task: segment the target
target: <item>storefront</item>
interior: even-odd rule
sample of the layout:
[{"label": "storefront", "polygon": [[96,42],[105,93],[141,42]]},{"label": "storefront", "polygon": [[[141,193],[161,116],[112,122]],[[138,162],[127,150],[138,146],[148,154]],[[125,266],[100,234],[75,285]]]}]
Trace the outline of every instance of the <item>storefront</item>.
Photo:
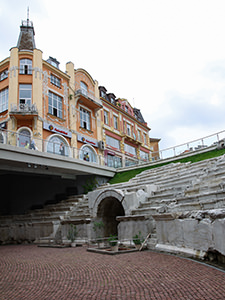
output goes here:
[{"label": "storefront", "polygon": [[115,152],[109,150],[105,150],[105,154],[104,152],[105,158],[105,164],[110,167],[118,168],[122,167],[122,158],[121,156],[117,156]]},{"label": "storefront", "polygon": [[83,135],[78,134],[77,137],[77,141],[85,145],[83,145],[80,147],[79,152],[79,159],[91,162],[98,163],[98,155],[95,149],[93,147],[98,148],[98,143],[95,139],[87,137]]},{"label": "storefront", "polygon": [[62,129],[62,128],[53,124],[51,124],[44,122],[43,125],[43,129],[48,131],[52,133],[53,134],[48,135],[48,136],[45,143],[45,151],[51,153],[57,154],[65,156],[70,156],[71,151],[70,150],[70,146],[67,139],[72,137],[72,135],[70,131],[66,129]]}]

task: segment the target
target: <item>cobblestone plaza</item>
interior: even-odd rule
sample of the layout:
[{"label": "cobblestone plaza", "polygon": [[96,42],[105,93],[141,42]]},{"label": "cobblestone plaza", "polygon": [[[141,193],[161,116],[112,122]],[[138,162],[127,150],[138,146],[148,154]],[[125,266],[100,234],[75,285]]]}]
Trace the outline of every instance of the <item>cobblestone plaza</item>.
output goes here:
[{"label": "cobblestone plaza", "polygon": [[225,290],[224,288],[225,276],[224,272],[209,266],[190,260],[174,256],[148,251],[138,252],[111,256],[87,252],[86,247],[66,248],[43,248],[31,245],[0,246],[0,300],[49,299],[83,299],[87,299],[91,300],[98,299],[168,299],[192,299],[204,300],[225,299]]}]

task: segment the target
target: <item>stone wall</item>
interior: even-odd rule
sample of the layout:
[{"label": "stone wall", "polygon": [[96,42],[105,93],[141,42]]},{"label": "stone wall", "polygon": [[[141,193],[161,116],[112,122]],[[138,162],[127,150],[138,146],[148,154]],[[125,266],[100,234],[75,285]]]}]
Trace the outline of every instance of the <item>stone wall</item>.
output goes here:
[{"label": "stone wall", "polygon": [[156,222],[157,242],[156,249],[169,252],[180,253],[201,258],[205,257],[209,251],[217,251],[223,255],[225,255],[225,209],[214,209],[206,211],[201,211],[185,213],[179,213],[155,215],[153,216]]}]

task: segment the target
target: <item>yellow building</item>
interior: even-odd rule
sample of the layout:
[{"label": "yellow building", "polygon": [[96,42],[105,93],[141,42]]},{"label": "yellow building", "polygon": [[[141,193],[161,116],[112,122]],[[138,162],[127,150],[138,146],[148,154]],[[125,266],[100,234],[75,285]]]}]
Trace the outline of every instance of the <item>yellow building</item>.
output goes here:
[{"label": "yellow building", "polygon": [[75,69],[72,62],[66,63],[66,72],[60,71],[58,60],[52,57],[43,61],[42,51],[36,48],[33,23],[28,19],[20,25],[20,33],[17,46],[10,49],[10,56],[0,62],[0,125],[3,130],[0,133],[0,141],[13,145],[56,154],[68,156],[88,161],[104,164],[115,167],[128,166],[136,163],[141,160],[145,162],[151,160],[151,153],[149,139],[149,128],[144,120],[140,110],[132,107],[126,99],[117,99],[113,93],[107,94],[105,87],[99,87],[97,82],[85,69]]},{"label": "yellow building", "polygon": [[102,104],[99,98],[98,83],[94,81],[88,72],[82,69],[74,69],[73,63],[69,62],[66,66],[66,72],[62,72],[59,68],[59,63],[56,59],[51,57],[46,61],[42,59],[42,51],[36,48],[34,37],[34,28],[32,22],[28,20],[22,22],[17,46],[10,49],[10,56],[0,63],[0,119],[1,129],[8,129],[8,134],[2,132],[1,136],[2,142],[6,142],[17,146],[36,149],[42,151],[70,156],[95,162],[98,162],[104,151],[99,149],[99,141],[102,141],[100,123],[100,115],[98,111],[102,108]]}]

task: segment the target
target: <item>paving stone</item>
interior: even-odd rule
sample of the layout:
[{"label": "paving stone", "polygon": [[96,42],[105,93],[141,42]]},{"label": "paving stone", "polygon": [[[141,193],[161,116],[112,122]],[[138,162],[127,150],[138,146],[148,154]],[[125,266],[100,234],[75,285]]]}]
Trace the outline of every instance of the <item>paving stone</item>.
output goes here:
[{"label": "paving stone", "polygon": [[69,248],[42,248],[32,245],[16,245],[12,246],[0,246],[0,300],[24,300],[24,299],[35,300],[40,299],[45,300],[53,299],[68,300],[73,299],[80,300],[113,299],[117,300],[138,299],[174,300],[178,299],[197,300],[221,300],[225,299],[225,291],[224,287],[225,277],[225,272],[205,265],[197,262],[177,257],[148,251],[138,252],[114,256],[110,256],[87,252],[85,247]]}]

